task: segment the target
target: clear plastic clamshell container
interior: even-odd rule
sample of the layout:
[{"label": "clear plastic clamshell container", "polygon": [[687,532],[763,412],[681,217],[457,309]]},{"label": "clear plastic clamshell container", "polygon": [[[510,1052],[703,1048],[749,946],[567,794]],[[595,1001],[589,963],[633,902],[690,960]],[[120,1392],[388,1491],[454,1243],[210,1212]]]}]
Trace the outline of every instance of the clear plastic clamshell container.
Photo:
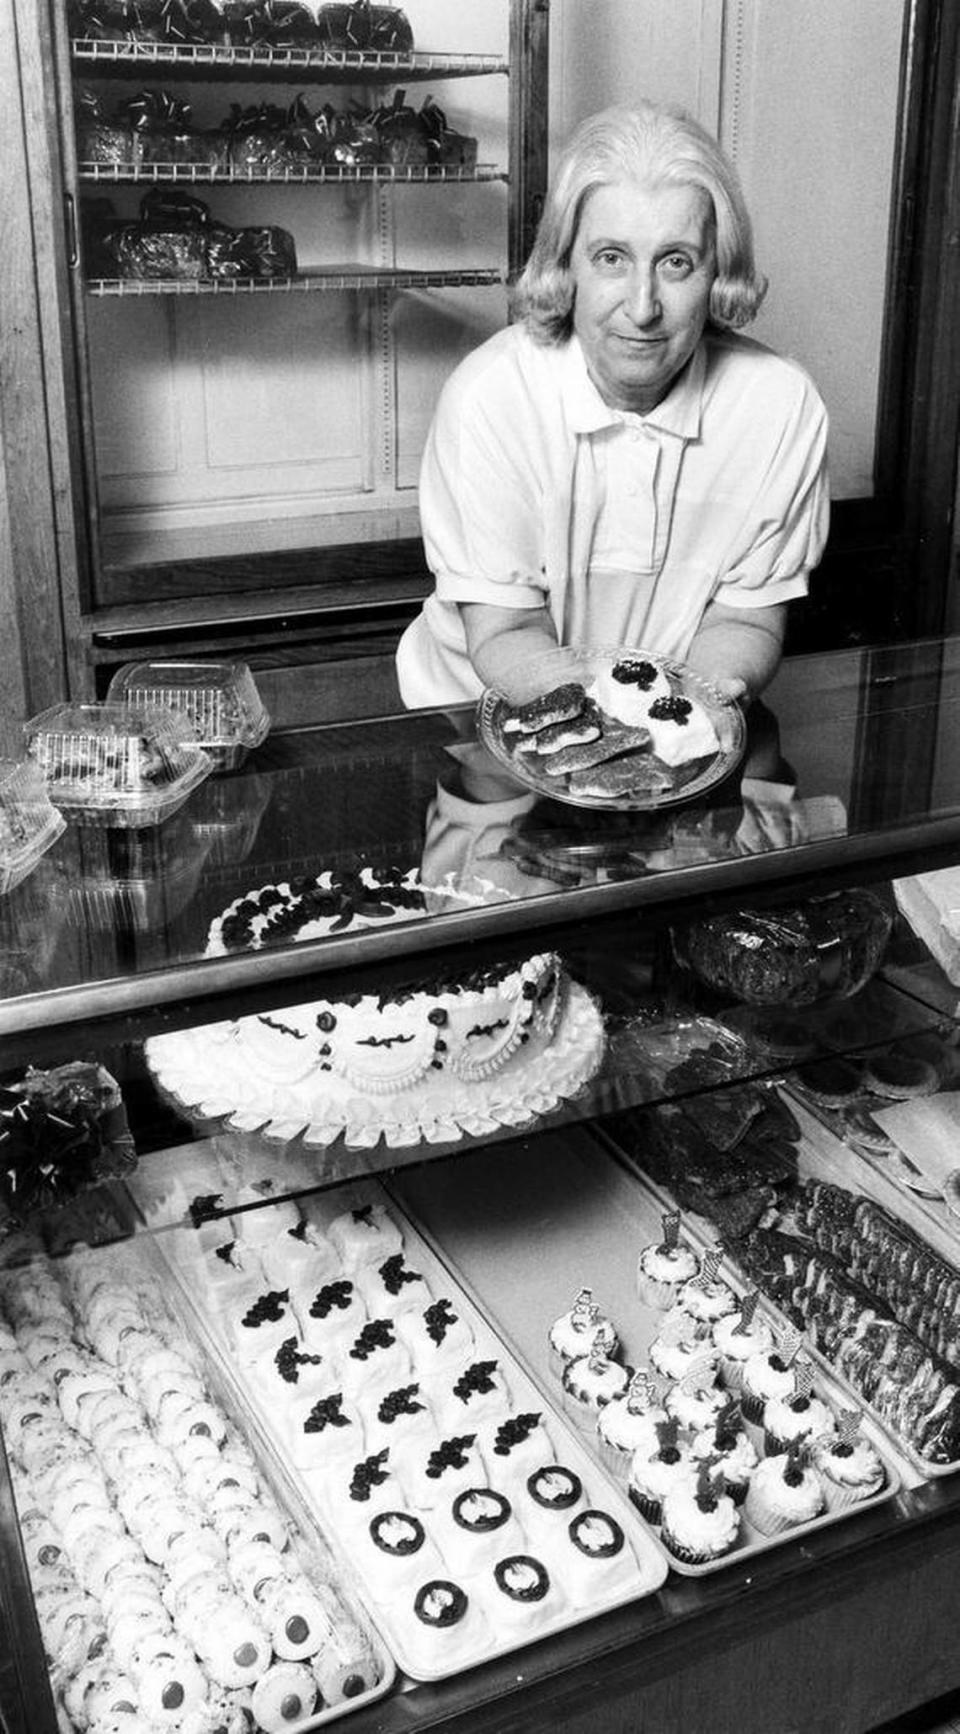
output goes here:
[{"label": "clear plastic clamshell container", "polygon": [[51,802],[84,822],[133,827],[155,824],[177,810],[213,767],[188,720],[163,707],[107,702],[59,703],[25,724],[26,748],[44,776]]},{"label": "clear plastic clamshell container", "polygon": [[271,723],[248,665],[243,661],[161,660],[126,665],[113,676],[107,696],[112,700],[164,705],[189,718],[203,747],[210,755],[216,770],[238,769],[252,749],[264,742]]},{"label": "clear plastic clamshell container", "polygon": [[0,895],[9,892],[32,872],[41,858],[65,829],[65,821],[52,803],[41,772],[32,759],[17,760],[0,759]]}]

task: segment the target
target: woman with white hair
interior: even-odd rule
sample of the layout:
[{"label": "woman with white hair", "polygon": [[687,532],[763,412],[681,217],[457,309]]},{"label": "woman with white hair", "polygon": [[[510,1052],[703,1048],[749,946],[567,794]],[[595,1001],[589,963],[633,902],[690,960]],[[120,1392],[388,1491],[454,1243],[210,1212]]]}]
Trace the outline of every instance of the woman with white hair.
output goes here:
[{"label": "woman with white hair", "polygon": [[421,526],[435,590],[401,640],[397,662],[402,697],[409,707],[469,702],[489,683],[510,694],[512,672],[555,645],[640,647],[686,663],[734,696],[748,699],[762,690],[780,662],[788,601],[804,595],[827,532],[826,413],[812,381],[797,364],[738,334],[759,308],[767,285],[754,263],[751,224],[734,169],[710,135],[681,110],[646,104],[603,111],[582,124],[558,162],[531,255],[514,289],[514,322],[461,362],[443,388],[426,445],[420,483]]}]

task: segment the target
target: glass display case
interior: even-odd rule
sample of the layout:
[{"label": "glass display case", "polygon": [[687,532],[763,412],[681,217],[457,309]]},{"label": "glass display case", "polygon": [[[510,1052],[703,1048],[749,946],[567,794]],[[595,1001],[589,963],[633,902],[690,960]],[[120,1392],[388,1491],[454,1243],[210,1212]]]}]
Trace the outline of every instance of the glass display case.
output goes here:
[{"label": "glass display case", "polygon": [[[211,1440],[237,1440],[310,1571],[343,1596],[371,1671],[338,1676],[304,1712],[322,1722],[346,1712],[359,1734],[426,1729],[865,1729],[960,1684],[951,1595],[960,1544],[953,1412],[960,1224],[948,1133],[958,1068],[958,983],[948,912],[921,905],[915,876],[954,865],[960,853],[960,643],[933,641],[786,661],[709,787],[603,808],[545,795],[489,748],[480,711],[434,711],[270,735],[235,770],[208,775],[167,820],[133,829],[72,816],[33,869],[0,900],[0,1098],[6,1147],[0,1268],[3,1442],[0,1708],[9,1734],[88,1725],[114,1627],[90,1609],[89,1677],[51,1625],[52,1563],[41,1559],[23,1442],[32,1415],[9,1392],[29,1340],[37,1369],[61,1354],[60,1408],[142,1397],[155,1443],[183,1446],[169,1407],[161,1427],[120,1339],[155,1326],[184,1351],[208,1406],[192,1488]],[[500,1608],[477,1556],[445,1555],[433,1484],[415,1482],[407,1443],[397,1486],[438,1553],[429,1582],[461,1576],[482,1617],[470,1636],[403,1622],[413,1576],[372,1568],[352,1510],[356,1452],[325,1455],[317,1392],[304,1385],[311,1426],[294,1432],[260,1365],[290,1341],[299,1379],[332,1355],[322,1311],[284,1318],[302,1261],[307,1280],[359,1289],[368,1320],[415,1315],[404,1281],[454,1311],[502,1404],[471,1384],[456,1437],[479,1442],[473,1480],[496,1487],[493,1438],[509,1461],[513,1552],[560,1587],[539,1612],[536,1580]],[[688,1340],[664,1321],[678,1294],[637,1279],[638,1255],[680,1239],[695,1261],[699,1291],[728,1290],[738,1317],[760,1314],[787,1365],[803,1362],[802,1396],[870,1446],[880,1474],[856,1499],[823,1498],[784,1529],[749,1502],[717,1554],[678,1541],[596,1426],[553,1328],[574,1315],[612,1320],[624,1382],[656,1409],[681,1386],[694,1403],[750,1398],[726,1363],[705,1380],[658,1377],[657,1352]],[[582,1493],[566,1531],[593,1536],[574,1572],[531,1489],[538,1466],[528,1447],[568,1470]],[[887,1337],[855,1356],[823,1319],[827,1288],[850,1310],[882,1278]],[[377,1358],[346,1386],[345,1424],[361,1424],[369,1464],[389,1422],[369,1405]],[[52,1445],[63,1417],[40,1414],[32,1460],[41,1490],[63,1465]],[[73,1338],[53,1348],[29,1306],[49,1281]],[[445,1441],[451,1416],[412,1350],[401,1371],[418,1379]],[[793,1235],[817,1279],[786,1281],[777,1259]],[[906,1353],[927,1378],[928,1404],[900,1402]],[[153,1497],[147,1483],[122,1506],[125,1546]],[[238,1725],[251,1681],[219,1674]],[[404,1275],[388,1299],[373,1275],[399,1254]],[[66,1133],[62,1149],[30,1142],[49,1114]],[[785,1442],[755,1421],[755,1454],[776,1458]],[[154,1582],[173,1543],[168,1534],[147,1560]],[[82,1578],[112,1571],[67,1548]],[[372,1232],[384,1233],[382,1264],[358,1249]],[[904,1270],[929,1309],[898,1297]],[[161,1707],[165,1725],[184,1725],[183,1700]]]}]

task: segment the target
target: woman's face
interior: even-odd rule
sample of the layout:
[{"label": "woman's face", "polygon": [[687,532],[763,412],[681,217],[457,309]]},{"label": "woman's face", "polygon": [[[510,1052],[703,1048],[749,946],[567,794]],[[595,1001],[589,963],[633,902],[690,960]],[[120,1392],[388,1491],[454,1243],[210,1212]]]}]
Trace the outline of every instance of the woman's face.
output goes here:
[{"label": "woman's face", "polygon": [[712,202],[703,190],[694,186],[628,181],[597,187],[585,199],[571,258],[574,287],[573,326],[583,348],[591,378],[610,407],[644,413],[658,405],[694,351],[706,322],[711,288],[716,275]]}]

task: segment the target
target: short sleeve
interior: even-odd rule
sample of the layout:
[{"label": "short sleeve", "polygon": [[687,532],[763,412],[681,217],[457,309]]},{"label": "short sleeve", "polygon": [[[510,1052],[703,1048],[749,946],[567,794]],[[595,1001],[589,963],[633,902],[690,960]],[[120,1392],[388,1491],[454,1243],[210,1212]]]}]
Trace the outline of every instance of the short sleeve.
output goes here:
[{"label": "short sleeve", "polygon": [[731,607],[756,608],[787,601],[807,593],[808,575],[822,557],[829,526],[829,493],[827,463],[827,411],[811,382],[797,368],[795,376],[798,383],[766,462],[760,466],[757,483],[735,537],[722,562],[717,600]]},{"label": "short sleeve", "polygon": [[546,599],[543,548],[543,481],[536,462],[537,434],[515,372],[502,355],[482,370],[470,361],[451,376],[441,395],[426,444],[420,478],[420,517],[426,557],[435,577],[437,598],[447,603],[482,602],[506,607],[538,608]]}]

